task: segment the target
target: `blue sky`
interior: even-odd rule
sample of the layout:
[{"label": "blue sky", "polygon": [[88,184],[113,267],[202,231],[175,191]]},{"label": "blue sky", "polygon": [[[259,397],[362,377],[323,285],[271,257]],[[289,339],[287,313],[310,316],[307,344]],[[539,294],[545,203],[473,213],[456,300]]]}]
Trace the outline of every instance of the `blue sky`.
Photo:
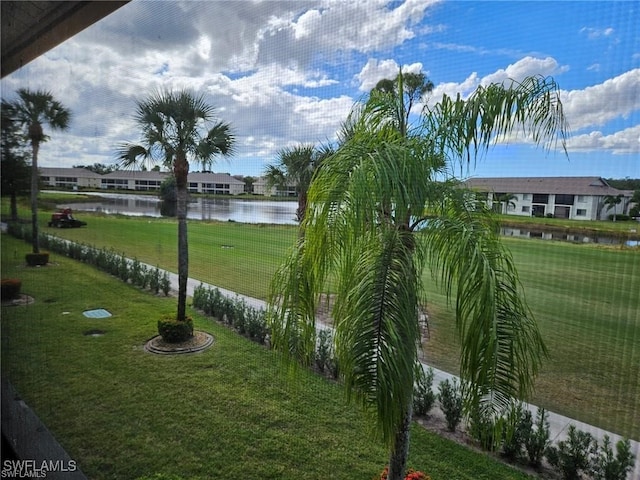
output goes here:
[{"label": "blue sky", "polygon": [[135,0],[1,81],[2,97],[11,100],[17,88],[48,89],[74,113],[71,129],[64,133],[51,132],[51,140],[41,148],[41,166],[70,166],[75,164],[114,163],[114,149],[120,142],[138,140],[132,117],[136,101],[157,88],[188,88],[201,93],[218,108],[219,117],[233,124],[238,141],[238,154],[231,160],[220,160],[213,169],[234,174],[259,176],[281,148],[305,142],[317,143],[332,139],[350,109],[379,79],[394,76],[401,65],[407,71],[424,71],[436,86],[427,102],[430,106],[445,94],[469,96],[479,85],[532,75],[553,76],[558,84],[571,131],[568,141],[569,159],[558,151],[545,152],[516,140],[493,149],[473,167],[462,171],[463,176],[602,176],[608,178],[640,177],[640,2],[544,1],[296,1],[192,1],[184,2]]}]

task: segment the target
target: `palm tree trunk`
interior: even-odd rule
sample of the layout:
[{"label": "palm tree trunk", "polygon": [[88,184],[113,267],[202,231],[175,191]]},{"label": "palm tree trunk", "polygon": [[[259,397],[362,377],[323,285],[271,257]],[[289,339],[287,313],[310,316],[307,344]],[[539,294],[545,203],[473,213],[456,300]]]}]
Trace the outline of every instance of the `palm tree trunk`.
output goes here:
[{"label": "palm tree trunk", "polygon": [[12,190],[10,198],[10,210],[11,220],[15,222],[18,220],[17,198],[17,194],[16,194],[15,190]]},{"label": "palm tree trunk", "polygon": [[412,418],[412,401],[408,406],[401,425],[396,434],[394,444],[391,450],[387,480],[403,480],[405,474],[409,448],[410,438],[410,429]]},{"label": "palm tree trunk", "polygon": [[178,232],[178,301],[177,320],[182,321],[186,320],[186,303],[187,291],[188,269],[188,250],[187,227],[187,205],[188,189],[187,187],[188,163],[183,153],[178,155],[174,163],[174,173],[176,180],[177,206]]},{"label": "palm tree trunk", "polygon": [[40,253],[39,244],[39,237],[37,216],[38,212],[38,187],[39,181],[38,166],[38,162],[39,141],[35,140],[32,140],[32,164],[31,187],[31,194],[32,238],[32,249],[33,253]]}]

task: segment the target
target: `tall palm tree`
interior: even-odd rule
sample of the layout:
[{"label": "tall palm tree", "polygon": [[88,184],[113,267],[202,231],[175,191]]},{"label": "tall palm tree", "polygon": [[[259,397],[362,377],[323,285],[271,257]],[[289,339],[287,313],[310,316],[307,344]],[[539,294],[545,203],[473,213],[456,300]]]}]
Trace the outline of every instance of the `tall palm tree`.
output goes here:
[{"label": "tall palm tree", "polygon": [[37,205],[39,180],[38,163],[38,155],[41,143],[46,142],[49,138],[44,132],[43,123],[55,130],[67,130],[71,119],[71,112],[58,101],[54,99],[50,92],[42,90],[32,91],[24,88],[18,90],[18,99],[13,103],[16,121],[27,128],[27,137],[30,141],[32,150],[31,187],[32,242],[33,253],[39,253],[39,236],[37,218]]},{"label": "tall palm tree", "polygon": [[269,186],[277,186],[281,188],[294,184],[298,200],[298,207],[296,213],[296,217],[299,222],[303,220],[307,202],[307,192],[314,174],[319,167],[323,159],[330,153],[326,147],[320,148],[310,144],[302,144],[295,146],[282,149],[277,153],[277,157],[275,163],[267,165],[265,172],[266,181]]},{"label": "tall palm tree", "polygon": [[511,193],[505,193],[501,194],[494,195],[494,201],[498,202],[500,206],[500,213],[507,214],[508,210],[510,206],[514,208],[516,207],[516,203],[513,201],[517,199],[517,196]]},{"label": "tall palm tree", "polygon": [[617,219],[616,220],[617,207],[622,201],[623,197],[622,193],[617,195],[608,195],[604,197],[604,199],[603,203],[614,210],[613,217],[613,218],[614,223]]},{"label": "tall palm tree", "polygon": [[10,195],[10,217],[12,221],[18,221],[17,196],[27,194],[30,190],[31,168],[29,164],[29,154],[24,144],[22,132],[20,127],[15,120],[15,109],[13,104],[3,100],[0,110],[1,116],[1,149],[0,160],[1,170],[0,177],[1,185],[0,189],[2,196]]},{"label": "tall palm tree", "polygon": [[204,101],[204,97],[185,90],[175,92],[166,90],[156,92],[137,104],[135,119],[142,132],[142,144],[125,143],[119,146],[117,156],[124,168],[143,166],[147,163],[161,163],[167,168],[172,170],[176,183],[178,231],[178,275],[179,279],[177,321],[186,320],[186,304],[188,272],[187,210],[189,161],[193,161],[208,169],[218,155],[229,156],[233,154],[235,138],[228,123],[218,121],[211,125],[214,119],[215,109]]},{"label": "tall palm tree", "polygon": [[456,315],[462,346],[461,375],[465,381],[468,412],[481,408],[501,413],[514,397],[526,398],[547,349],[525,302],[510,253],[500,243],[492,213],[469,200],[474,194],[464,191],[453,177],[442,181],[451,171],[451,162],[466,163],[489,148],[495,137],[518,128],[547,147],[560,136],[564,147],[565,121],[554,81],[537,77],[518,82],[479,88],[468,100],[444,98],[432,109],[424,109],[420,122],[403,130],[407,110],[401,74],[395,93],[374,89],[365,105],[356,105],[348,122],[351,134],[330,158],[326,159],[310,186],[307,213],[296,249],[276,274],[272,283],[269,315],[274,346],[285,358],[311,364],[315,342],[315,310],[321,294],[329,289],[337,293],[333,313],[336,356],[348,395],[376,414],[379,432],[390,449],[389,480],[404,479],[409,442],[413,390],[420,345],[419,310],[424,294],[420,277],[427,263],[450,297],[455,296]]}]

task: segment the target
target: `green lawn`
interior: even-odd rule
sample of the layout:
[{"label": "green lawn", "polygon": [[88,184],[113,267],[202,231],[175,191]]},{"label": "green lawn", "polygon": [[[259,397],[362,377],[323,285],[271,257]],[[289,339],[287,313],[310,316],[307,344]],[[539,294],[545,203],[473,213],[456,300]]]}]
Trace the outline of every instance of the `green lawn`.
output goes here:
[{"label": "green lawn", "polygon": [[[599,426],[634,439],[640,439],[640,347],[640,250],[507,238],[505,242],[513,253],[529,303],[551,352],[538,381],[534,402],[558,413]],[[269,280],[296,238],[295,227],[250,225],[231,223],[189,222],[190,276],[226,288],[259,298],[265,298]],[[176,224],[174,220],[86,215],[81,217],[89,222],[88,228],[69,230],[42,229],[71,239],[102,247],[113,248],[148,263],[177,271]],[[426,346],[428,359],[434,366],[456,373],[458,363],[458,352],[453,313],[426,271],[424,278],[431,321],[431,340]]]},{"label": "green lawn", "polygon": [[[386,463],[386,452],[370,435],[368,417],[344,402],[341,387],[303,370],[295,380],[283,374],[273,352],[243,338],[226,328],[191,311],[197,328],[213,334],[216,340],[211,349],[196,355],[163,357],[143,352],[144,342],[155,334],[157,318],[174,309],[175,299],[152,296],[85,265],[52,254],[50,267],[26,268],[22,262],[25,244],[2,234],[2,277],[21,277],[24,291],[37,299],[33,305],[2,308],[1,337],[2,370],[86,474],[93,479],[131,479],[156,473],[179,475],[183,478],[338,479],[372,479]],[[414,426],[409,465],[429,473],[433,480],[458,479],[523,479],[528,477],[482,454],[476,453]],[[114,314],[110,319],[86,319],[83,310],[103,307]],[[101,337],[84,336],[83,332],[97,328],[107,332]]]}]

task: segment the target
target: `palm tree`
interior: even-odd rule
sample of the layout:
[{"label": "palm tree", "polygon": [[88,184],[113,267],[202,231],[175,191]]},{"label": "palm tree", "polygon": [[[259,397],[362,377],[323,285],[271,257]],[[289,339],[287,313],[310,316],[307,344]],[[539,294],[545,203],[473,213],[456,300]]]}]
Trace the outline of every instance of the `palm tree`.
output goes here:
[{"label": "palm tree", "polygon": [[299,222],[303,220],[307,202],[307,192],[313,176],[315,172],[319,167],[323,159],[330,153],[326,147],[319,149],[315,146],[310,144],[303,144],[293,147],[285,148],[279,151],[275,163],[267,165],[265,175],[268,185],[282,188],[294,184],[298,200],[298,207],[296,213],[296,217]]},{"label": "palm tree", "polygon": [[603,203],[614,210],[613,216],[613,220],[615,223],[616,219],[616,215],[617,205],[619,205],[622,201],[623,197],[622,193],[617,195],[609,195],[605,196]]},{"label": "palm tree", "polygon": [[10,221],[18,221],[17,196],[27,194],[30,190],[31,168],[29,164],[29,153],[25,148],[20,127],[15,120],[15,112],[14,105],[3,100],[1,108],[1,171],[0,176],[1,186],[0,191],[3,196],[10,195]]},{"label": "palm tree", "polygon": [[142,132],[142,145],[126,143],[119,146],[117,156],[124,168],[143,166],[147,163],[161,163],[173,172],[176,181],[178,232],[178,275],[179,279],[177,321],[184,321],[186,317],[186,298],[188,274],[188,249],[186,216],[187,212],[189,160],[194,161],[208,169],[218,155],[229,156],[233,154],[235,138],[228,123],[218,121],[209,128],[209,124],[214,120],[215,109],[204,101],[203,96],[197,96],[186,90],[175,92],[166,90],[154,93],[145,100],[138,102],[135,119]]},{"label": "palm tree", "polygon": [[27,137],[30,141],[32,149],[31,188],[32,239],[33,253],[40,253],[37,214],[38,185],[39,181],[38,162],[38,155],[41,143],[46,141],[50,138],[43,132],[43,124],[47,124],[51,128],[57,130],[67,130],[71,117],[70,111],[54,98],[50,92],[42,90],[32,91],[25,89],[18,89],[19,99],[13,103],[16,121],[27,128]]},{"label": "palm tree", "polygon": [[512,200],[517,200],[517,196],[511,193],[505,193],[503,194],[498,194],[494,195],[494,201],[498,202],[501,208],[499,212],[506,215],[510,206],[514,208],[516,207],[516,203]]},{"label": "palm tree", "polygon": [[433,108],[424,110],[420,122],[410,127],[403,123],[407,116],[401,73],[394,92],[373,89],[366,104],[355,106],[349,122],[351,134],[332,156],[324,161],[310,188],[306,215],[296,249],[276,274],[272,283],[269,314],[273,345],[285,358],[311,364],[316,340],[315,311],[321,294],[330,288],[337,293],[333,313],[336,355],[348,396],[376,414],[379,433],[390,449],[389,480],[404,479],[409,442],[413,391],[420,345],[419,312],[424,294],[420,277],[427,262],[450,298],[455,295],[456,315],[462,346],[461,374],[466,384],[467,411],[502,412],[514,398],[526,398],[547,350],[525,301],[510,254],[500,243],[491,211],[478,208],[454,178],[438,181],[450,171],[452,162],[466,163],[489,148],[495,137],[519,127],[545,147],[560,136],[564,147],[565,121],[554,81],[537,77],[518,82],[479,88],[468,100],[444,98]]}]

